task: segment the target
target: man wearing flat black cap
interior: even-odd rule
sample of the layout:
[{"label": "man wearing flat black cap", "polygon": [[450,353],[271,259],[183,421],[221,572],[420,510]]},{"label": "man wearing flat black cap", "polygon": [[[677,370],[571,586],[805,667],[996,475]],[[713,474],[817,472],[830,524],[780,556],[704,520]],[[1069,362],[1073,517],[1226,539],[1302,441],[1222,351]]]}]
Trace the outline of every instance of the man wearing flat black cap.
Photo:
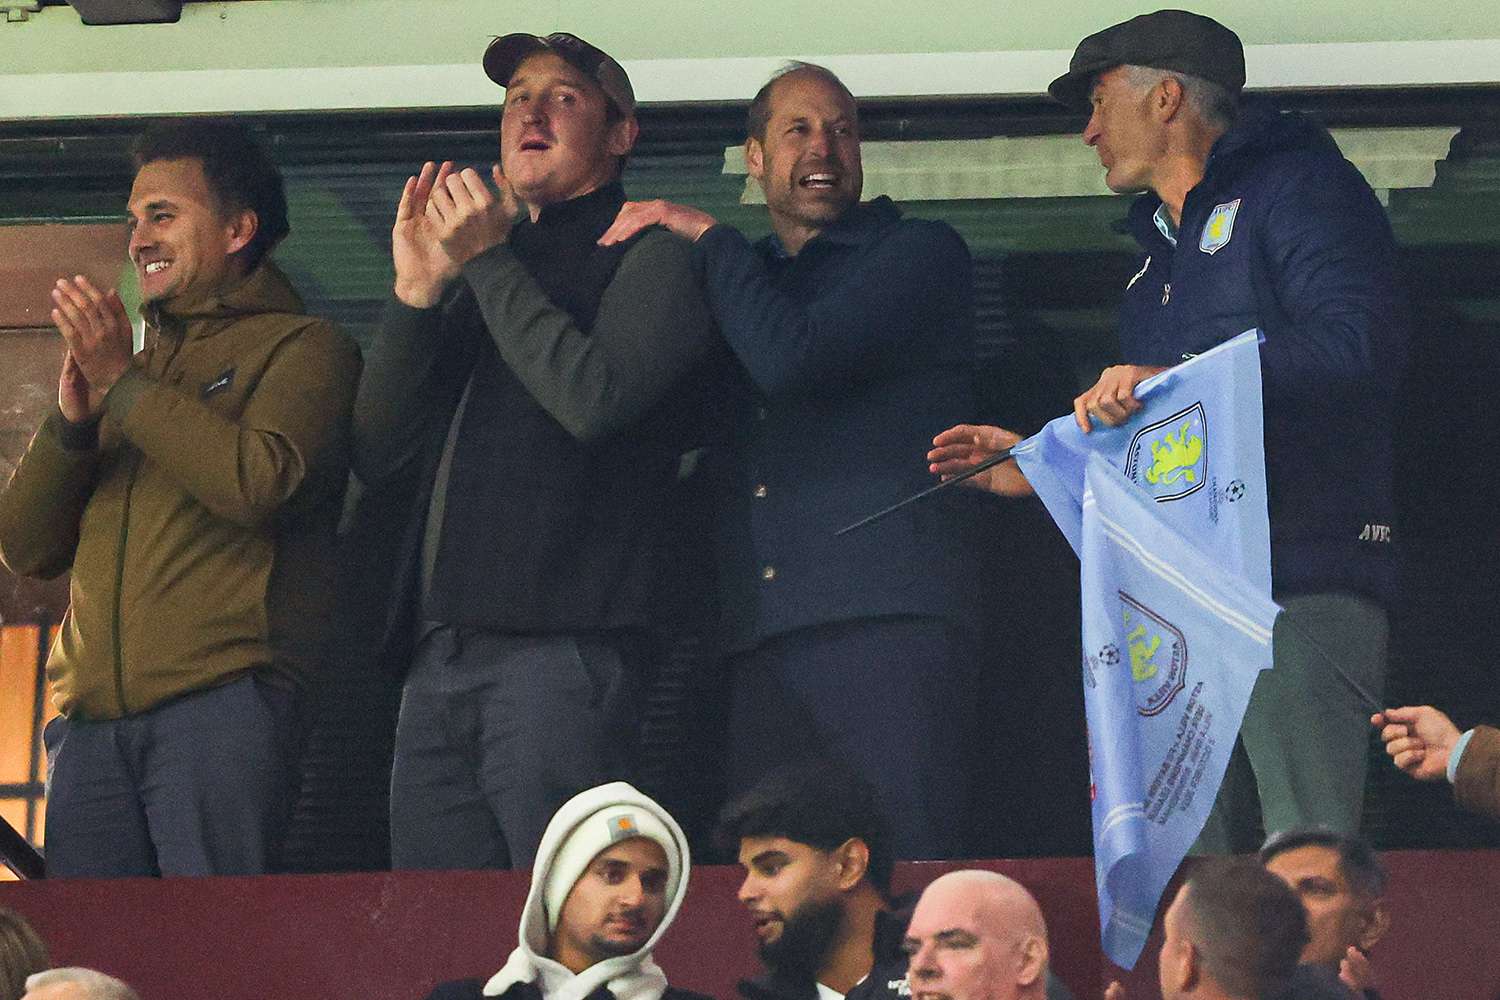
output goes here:
[{"label": "man wearing flat black cap", "polygon": [[391,802],[393,867],[530,867],[547,817],[580,789],[629,775],[640,682],[650,659],[663,536],[682,454],[698,422],[682,387],[696,385],[718,339],[692,274],[687,243],[658,230],[610,249],[596,243],[626,199],[618,176],[639,132],[630,80],[615,59],[576,36],[512,34],[493,40],[483,57],[484,72],[506,90],[500,126],[500,159],[487,182],[476,170],[429,162],[405,184],[393,229],[394,295],[368,358],[356,408],[356,470],[372,486],[411,482],[417,494],[400,561],[386,655],[408,665],[397,731]]},{"label": "man wearing flat black cap", "polygon": [[[1359,828],[1366,763],[1368,709],[1355,685],[1379,699],[1387,660],[1387,610],[1394,597],[1392,454],[1393,395],[1405,360],[1408,329],[1391,230],[1375,194],[1322,127],[1297,114],[1238,114],[1246,64],[1238,36],[1209,17],[1165,9],[1108,27],[1080,42],[1067,72],[1048,87],[1053,98],[1091,113],[1082,138],[1097,151],[1110,189],[1140,193],[1125,223],[1144,251],[1124,291],[1119,330],[1123,360],[1074,401],[1079,427],[1123,424],[1141,407],[1133,392],[1138,382],[1253,327],[1259,329],[1274,598],[1286,609],[1275,624],[1274,669],[1260,674],[1225,785],[1198,847],[1207,851],[1253,848],[1253,816],[1233,816],[1233,807],[1257,787],[1266,831],[1316,824],[1350,834]],[[937,437],[930,459],[934,473],[953,474],[1009,442],[997,428],[956,427]],[[1013,473],[981,484],[997,492],[1016,492]]]}]

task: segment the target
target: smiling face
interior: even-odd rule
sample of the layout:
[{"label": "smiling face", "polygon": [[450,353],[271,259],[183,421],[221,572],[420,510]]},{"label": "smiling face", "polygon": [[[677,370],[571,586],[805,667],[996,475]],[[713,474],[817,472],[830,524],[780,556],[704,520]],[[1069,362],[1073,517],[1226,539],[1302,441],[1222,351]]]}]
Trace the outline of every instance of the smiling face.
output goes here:
[{"label": "smiling face", "polygon": [[1151,113],[1156,87],[1140,88],[1131,82],[1129,67],[1119,66],[1098,75],[1090,92],[1092,113],[1083,133],[1084,142],[1095,149],[1106,172],[1105,184],[1116,193],[1140,192],[1151,188],[1155,168],[1167,151],[1165,128]]},{"label": "smiling face", "polygon": [[614,845],[597,854],[566,896],[552,939],[549,955],[576,973],[608,957],[631,954],[641,949],[662,921],[667,905],[668,864],[663,848],[655,841],[635,836]]},{"label": "smiling face", "polygon": [[630,152],[638,129],[634,117],[609,121],[607,99],[600,87],[571,64],[554,53],[542,52],[523,59],[508,83],[500,133],[502,169],[520,199],[535,213],[545,206],[587,194],[614,179],[619,158]]},{"label": "smiling face", "polygon": [[796,70],[776,80],[770,93],[769,114],[763,137],[751,137],[746,144],[747,170],[762,186],[775,230],[788,251],[793,253],[859,201],[863,182],[856,107],[833,82],[814,72]]},{"label": "smiling face", "polygon": [[207,181],[201,160],[193,158],[150,161],[141,167],[135,177],[128,205],[129,255],[135,266],[144,301],[162,303],[211,293],[241,278],[245,268],[235,254],[249,243],[255,229],[254,212],[227,213]]}]

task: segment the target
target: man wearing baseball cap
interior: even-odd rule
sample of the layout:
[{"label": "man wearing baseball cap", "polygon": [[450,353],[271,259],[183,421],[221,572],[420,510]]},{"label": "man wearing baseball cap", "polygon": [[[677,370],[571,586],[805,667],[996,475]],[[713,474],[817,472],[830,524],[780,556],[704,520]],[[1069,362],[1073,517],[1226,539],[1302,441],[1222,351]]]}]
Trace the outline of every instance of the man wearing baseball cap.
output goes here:
[{"label": "man wearing baseball cap", "polygon": [[407,669],[397,733],[391,797],[392,863],[398,868],[530,866],[547,817],[575,792],[630,772],[640,678],[651,656],[654,599],[678,462],[699,422],[682,388],[697,387],[717,338],[691,269],[688,244],[660,230],[610,249],[596,243],[625,200],[619,172],[639,133],[630,81],[615,59],[572,34],[500,36],[485,50],[483,70],[506,90],[500,125],[500,158],[487,179],[473,169],[429,162],[405,184],[393,229],[394,295],[370,351],[356,407],[356,469],[368,486],[415,485],[389,627],[387,655]]},{"label": "man wearing baseball cap", "polygon": [[[1392,426],[1394,393],[1405,359],[1409,329],[1391,230],[1375,194],[1323,127],[1298,114],[1239,114],[1246,65],[1236,34],[1210,18],[1180,10],[1160,10],[1106,28],[1080,42],[1067,72],[1049,86],[1053,98],[1091,114],[1082,139],[1096,149],[1112,191],[1142,193],[1130,208],[1126,226],[1143,250],[1125,290],[1118,331],[1124,363],[1109,368],[1074,403],[1080,428],[1125,423],[1141,407],[1133,392],[1138,382],[1253,327],[1260,331],[1274,598],[1285,608],[1274,633],[1274,669],[1260,675],[1222,793],[1198,846],[1209,851],[1253,849],[1254,816],[1233,816],[1233,805],[1258,795],[1266,831],[1316,824],[1350,834],[1359,828],[1366,766],[1366,696],[1381,697],[1387,657],[1387,611],[1394,597]],[[931,471],[951,475],[1011,442],[1000,429],[959,426],[937,436]],[[1017,492],[1014,472],[983,483],[996,492]]]},{"label": "man wearing baseball cap", "polygon": [[652,961],[651,950],[666,932],[686,895],[690,868],[689,847],[680,826],[659,804],[622,781],[580,792],[561,807],[548,824],[538,851],[529,893],[520,920],[519,943],[503,967],[486,982],[476,979],[439,984],[427,1000],[465,1000],[501,996],[514,1000],[583,1000],[603,988],[616,1000],[704,1000],[698,994],[670,987],[660,968]]}]

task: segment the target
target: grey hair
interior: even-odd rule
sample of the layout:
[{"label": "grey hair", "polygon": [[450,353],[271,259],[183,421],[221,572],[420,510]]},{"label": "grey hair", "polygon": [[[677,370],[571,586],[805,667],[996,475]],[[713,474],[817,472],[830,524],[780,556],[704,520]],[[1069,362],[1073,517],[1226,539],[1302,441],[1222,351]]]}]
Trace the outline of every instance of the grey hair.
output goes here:
[{"label": "grey hair", "polygon": [[1238,98],[1221,85],[1195,75],[1143,66],[1126,66],[1128,83],[1137,90],[1146,90],[1169,78],[1176,80],[1183,89],[1188,106],[1208,125],[1226,130],[1233,125],[1238,113]]},{"label": "grey hair", "polygon": [[29,976],[26,981],[26,988],[28,992],[52,985],[73,983],[85,988],[87,1000],[140,1000],[139,994],[123,981],[91,969],[79,967],[64,967],[43,971]]}]

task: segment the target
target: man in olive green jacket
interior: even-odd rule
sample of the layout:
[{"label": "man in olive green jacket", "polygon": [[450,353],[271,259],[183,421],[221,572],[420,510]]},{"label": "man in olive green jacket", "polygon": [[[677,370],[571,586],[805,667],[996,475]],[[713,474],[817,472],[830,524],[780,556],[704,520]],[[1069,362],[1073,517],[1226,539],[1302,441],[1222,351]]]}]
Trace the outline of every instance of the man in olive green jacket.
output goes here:
[{"label": "man in olive green jacket", "polygon": [[305,315],[299,298],[266,254],[288,230],[282,180],[268,159],[239,127],[198,125],[155,128],[139,140],[129,209],[130,251],[146,304],[145,349],[134,354],[132,326],[116,291],[102,292],[81,277],[57,282],[51,316],[67,343],[56,411],[45,420],[0,499],[0,558],[16,574],[49,577],[71,570],[70,606],[46,667],[53,699],[61,714],[45,733],[48,752],[47,868],[52,876],[257,873],[269,869],[290,812],[301,740],[296,693],[317,658],[328,613],[335,525],[347,475],[348,421],[360,363],[356,347],[327,323]]}]

